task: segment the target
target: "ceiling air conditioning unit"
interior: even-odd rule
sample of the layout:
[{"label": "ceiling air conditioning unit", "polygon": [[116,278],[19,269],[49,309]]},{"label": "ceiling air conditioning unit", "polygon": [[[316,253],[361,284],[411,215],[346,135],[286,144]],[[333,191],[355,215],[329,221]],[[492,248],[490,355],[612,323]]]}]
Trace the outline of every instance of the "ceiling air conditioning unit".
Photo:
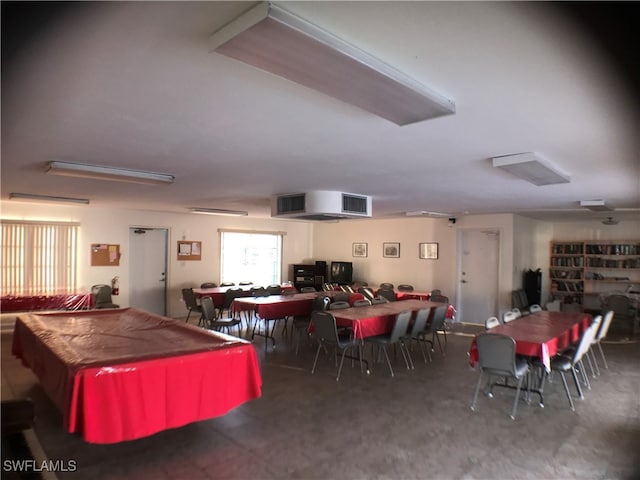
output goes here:
[{"label": "ceiling air conditioning unit", "polygon": [[367,196],[335,191],[313,191],[309,192],[285,194],[274,196],[271,203],[271,217],[311,220],[335,220],[351,218],[364,218],[371,217],[371,197]]}]

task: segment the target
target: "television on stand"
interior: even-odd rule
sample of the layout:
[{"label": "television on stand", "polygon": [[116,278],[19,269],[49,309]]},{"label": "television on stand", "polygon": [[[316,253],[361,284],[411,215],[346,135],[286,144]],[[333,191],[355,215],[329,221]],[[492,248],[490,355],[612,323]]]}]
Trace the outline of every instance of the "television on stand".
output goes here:
[{"label": "television on stand", "polygon": [[331,264],[331,269],[330,274],[331,282],[343,285],[352,283],[352,279],[353,271],[352,262],[333,261]]}]

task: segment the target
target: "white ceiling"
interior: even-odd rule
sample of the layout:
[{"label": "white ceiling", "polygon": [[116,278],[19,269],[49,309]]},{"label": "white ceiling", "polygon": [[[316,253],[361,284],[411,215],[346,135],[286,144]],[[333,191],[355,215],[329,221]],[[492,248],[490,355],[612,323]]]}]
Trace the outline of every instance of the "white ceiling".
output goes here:
[{"label": "white ceiling", "polygon": [[[402,215],[406,211],[434,211],[452,215],[515,212],[538,218],[636,217],[640,211],[640,124],[636,93],[619,57],[608,52],[602,39],[587,32],[554,3],[414,2],[304,2],[283,4],[286,8],[391,65],[455,102],[456,114],[401,127],[365,111],[208,50],[208,35],[251,6],[241,2],[80,2],[70,5],[2,2],[2,199],[15,192],[89,198],[92,205],[186,212],[191,206],[247,210],[251,216],[268,216],[271,195],[312,190],[336,190],[373,196],[373,217]],[[122,167],[175,174],[176,182],[169,186],[148,186],[45,175],[45,164],[52,159]],[[490,157],[535,151],[571,175],[571,183],[538,187],[491,167]],[[579,200],[604,199],[618,209],[613,214],[587,214],[578,207]],[[622,11],[612,13],[623,26],[637,26],[637,17]]]}]

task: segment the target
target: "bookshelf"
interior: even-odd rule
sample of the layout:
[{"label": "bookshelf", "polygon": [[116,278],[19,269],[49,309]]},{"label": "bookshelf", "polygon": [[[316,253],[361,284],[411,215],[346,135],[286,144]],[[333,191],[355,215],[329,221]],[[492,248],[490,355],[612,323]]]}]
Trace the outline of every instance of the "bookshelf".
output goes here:
[{"label": "bookshelf", "polygon": [[632,285],[640,285],[640,241],[551,241],[549,273],[551,282],[551,294],[556,298],[560,298],[563,304],[578,304],[580,309],[588,309],[599,310],[600,300],[600,295],[614,291],[624,292]]}]

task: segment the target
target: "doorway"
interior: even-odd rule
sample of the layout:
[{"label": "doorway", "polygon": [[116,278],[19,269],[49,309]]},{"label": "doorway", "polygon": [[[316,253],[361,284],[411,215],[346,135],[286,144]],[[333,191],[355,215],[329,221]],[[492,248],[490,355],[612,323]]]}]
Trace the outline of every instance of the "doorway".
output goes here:
[{"label": "doorway", "polygon": [[161,315],[166,315],[166,278],[168,229],[162,228],[154,228],[132,227],[130,231],[130,270],[129,274],[130,282],[130,306]]},{"label": "doorway", "polygon": [[487,318],[498,314],[498,299],[500,232],[496,229],[460,229],[458,243],[459,268],[458,275],[458,303],[456,317],[460,322],[479,324],[483,324]]}]

